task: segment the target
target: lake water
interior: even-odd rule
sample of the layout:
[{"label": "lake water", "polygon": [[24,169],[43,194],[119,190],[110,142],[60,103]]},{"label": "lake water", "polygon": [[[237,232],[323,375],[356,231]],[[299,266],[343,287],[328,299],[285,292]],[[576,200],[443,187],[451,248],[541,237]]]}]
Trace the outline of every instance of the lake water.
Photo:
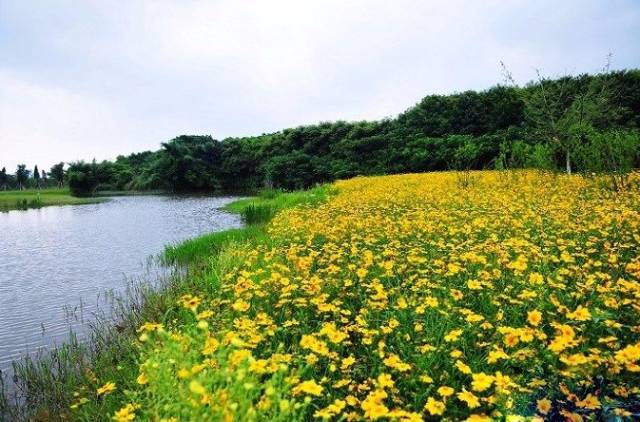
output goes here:
[{"label": "lake water", "polygon": [[[149,264],[149,257],[158,255],[166,245],[205,233],[241,226],[238,216],[221,211],[219,207],[235,199],[228,197],[127,196],[113,198],[107,202],[89,205],[50,207],[25,211],[12,211],[0,214],[0,371],[9,368],[11,360],[54,343],[59,344],[67,339],[70,328],[80,331],[97,307],[99,296],[108,291],[123,291],[131,279],[154,277],[154,266]],[[69,317],[69,309],[76,309],[75,317]]]}]

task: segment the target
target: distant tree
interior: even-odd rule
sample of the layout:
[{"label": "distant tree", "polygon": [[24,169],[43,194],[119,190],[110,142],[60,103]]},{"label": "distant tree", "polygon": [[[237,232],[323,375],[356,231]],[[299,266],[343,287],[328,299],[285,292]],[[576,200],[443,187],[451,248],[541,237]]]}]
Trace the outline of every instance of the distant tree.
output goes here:
[{"label": "distant tree", "polygon": [[181,191],[220,190],[220,180],[222,147],[219,141],[213,139],[209,136],[188,136],[184,135],[162,144],[163,149],[159,153],[153,166],[153,171],[162,177],[156,179],[161,186],[173,191]]},{"label": "distant tree", "polygon": [[89,196],[94,194],[99,182],[97,175],[98,171],[98,165],[95,160],[91,163],[81,161],[70,163],[67,172],[68,185],[73,196]]},{"label": "distant tree", "polygon": [[629,186],[629,173],[638,163],[640,159],[640,135],[639,131],[621,130],[610,130],[605,132],[594,131],[587,136],[587,141],[581,144],[576,152],[577,160],[585,174],[600,174],[608,176],[615,191],[623,191]]},{"label": "distant tree", "polygon": [[58,188],[62,188],[64,185],[64,179],[65,175],[64,166],[64,162],[59,163],[52,166],[49,172],[50,176],[56,181],[57,185]]},{"label": "distant tree", "polygon": [[40,188],[40,178],[41,176],[37,165],[35,165],[33,172],[33,177],[35,184],[37,188]]},{"label": "distant tree", "polygon": [[46,186],[48,181],[48,176],[44,169],[42,170],[41,171],[41,179],[44,186]]},{"label": "distant tree", "polygon": [[0,172],[0,189],[5,190],[7,189],[8,180],[8,176],[5,167],[3,167]]},{"label": "distant tree", "polygon": [[525,102],[526,117],[533,130],[542,138],[550,141],[564,155],[566,174],[571,174],[573,170],[573,156],[583,143],[587,141],[588,135],[598,128],[609,128],[618,124],[622,116],[628,112],[627,108],[620,105],[619,98],[622,94],[615,88],[615,75],[610,72],[610,54],[601,74],[596,78],[585,75],[574,77],[567,76],[554,80],[542,76],[541,72],[537,70],[538,82],[531,86]]},{"label": "distant tree", "polygon": [[15,175],[17,184],[19,190],[23,190],[25,187],[25,185],[29,179],[30,171],[26,169],[26,165],[24,164],[19,164],[16,171]]}]

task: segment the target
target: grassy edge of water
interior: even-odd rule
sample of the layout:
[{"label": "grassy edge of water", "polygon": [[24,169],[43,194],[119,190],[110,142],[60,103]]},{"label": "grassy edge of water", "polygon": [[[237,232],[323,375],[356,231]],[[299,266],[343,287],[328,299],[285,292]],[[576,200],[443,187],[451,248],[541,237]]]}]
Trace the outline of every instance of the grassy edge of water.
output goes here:
[{"label": "grassy edge of water", "polygon": [[14,210],[20,210],[35,209],[49,206],[80,205],[96,203],[102,202],[108,200],[107,198],[91,197],[73,197],[67,189],[62,189],[52,188],[38,190],[32,189],[20,191],[0,191],[0,212],[6,212]]},{"label": "grassy edge of water", "polygon": [[[0,420],[32,420],[36,421],[79,420],[95,421],[107,420],[122,403],[126,390],[135,387],[138,364],[137,329],[145,322],[161,322],[168,326],[180,324],[180,313],[175,304],[182,295],[211,290],[203,274],[218,274],[217,279],[232,269],[235,263],[232,252],[235,248],[267,243],[271,241],[266,228],[268,222],[281,210],[301,205],[318,205],[336,192],[330,184],[304,191],[286,192],[272,190],[263,192],[256,197],[235,201],[223,207],[227,211],[240,214],[247,225],[242,228],[207,234],[167,247],[160,257],[162,264],[179,266],[184,272],[167,277],[160,285],[152,286],[146,283],[132,283],[124,294],[114,298],[108,310],[102,312],[91,326],[89,340],[81,343],[72,333],[69,342],[35,357],[26,357],[13,363],[15,389],[18,397],[9,395],[0,375]],[[107,396],[97,396],[96,389],[108,381],[116,383],[116,390]],[[76,406],[79,410],[71,412],[71,406]]]}]

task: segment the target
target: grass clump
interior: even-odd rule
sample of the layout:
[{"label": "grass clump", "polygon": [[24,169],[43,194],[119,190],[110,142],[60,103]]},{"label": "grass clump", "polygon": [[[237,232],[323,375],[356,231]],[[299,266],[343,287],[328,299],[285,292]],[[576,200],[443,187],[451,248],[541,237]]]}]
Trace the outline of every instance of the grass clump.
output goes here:
[{"label": "grass clump", "polygon": [[255,225],[236,229],[231,229],[220,232],[209,233],[195,238],[184,241],[179,244],[166,247],[162,255],[162,260],[167,264],[194,265],[205,262],[216,256],[226,247],[232,244],[240,244],[251,241],[259,241],[265,237],[264,228]]},{"label": "grass clump", "polygon": [[278,189],[266,189],[259,192],[257,197],[244,199],[233,202],[223,207],[228,211],[237,213],[241,215],[245,223],[250,225],[267,223],[276,214],[281,210],[294,207],[300,205],[314,205],[325,201],[335,190],[331,185],[324,185],[303,191],[286,192]]}]

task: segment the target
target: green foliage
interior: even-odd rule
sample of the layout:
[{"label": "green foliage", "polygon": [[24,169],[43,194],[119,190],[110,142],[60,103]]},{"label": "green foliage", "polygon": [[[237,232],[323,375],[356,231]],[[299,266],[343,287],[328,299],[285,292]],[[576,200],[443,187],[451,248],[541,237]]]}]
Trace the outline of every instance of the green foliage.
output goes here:
[{"label": "green foliage", "polygon": [[157,155],[150,169],[158,177],[151,177],[152,183],[156,185],[150,187],[160,187],[172,191],[196,191],[200,190],[213,191],[220,190],[219,172],[222,150],[219,142],[214,140],[209,136],[181,136],[162,144],[162,153]]},{"label": "green foliage", "polygon": [[96,162],[90,163],[79,161],[70,164],[67,174],[68,184],[72,195],[77,196],[89,196],[94,194],[99,183],[98,174],[98,168]]},{"label": "green foliage", "polygon": [[556,167],[554,161],[553,147],[549,144],[530,144],[520,140],[512,143],[506,159],[507,166],[510,168],[536,168],[544,170],[554,170]]},{"label": "green foliage", "polygon": [[8,175],[5,167],[3,167],[0,171],[0,190],[4,190],[7,188],[8,184],[9,177]]},{"label": "green foliage", "polygon": [[[96,190],[140,190],[254,192],[265,186],[290,190],[308,188],[316,184],[363,175],[388,174],[456,169],[471,170],[488,168],[535,167],[558,169],[567,165],[580,172],[584,163],[574,156],[592,131],[629,130],[640,128],[640,69],[554,79],[542,78],[524,87],[497,86],[481,92],[469,91],[448,95],[430,95],[395,118],[377,121],[329,122],[297,127],[263,135],[217,140],[209,136],[181,136],[164,143],[160,150],[142,152],[93,165],[92,169],[74,167],[68,177],[78,187],[78,194],[87,195]],[[16,177],[8,176],[6,186],[18,188]],[[51,168],[52,179],[61,184],[60,172]],[[32,179],[21,178],[23,187]]]},{"label": "green foliage", "polygon": [[640,134],[636,131],[611,130],[606,132],[593,131],[587,134],[585,141],[577,147],[576,157],[584,173],[591,174],[602,174],[609,175],[614,190],[624,190],[627,186],[628,173],[634,168],[640,165]]},{"label": "green foliage", "polygon": [[19,190],[20,190],[26,187],[25,185],[29,177],[30,171],[26,169],[26,165],[25,164],[21,164],[17,166],[17,167],[15,175],[15,178],[17,182],[17,186]]}]

